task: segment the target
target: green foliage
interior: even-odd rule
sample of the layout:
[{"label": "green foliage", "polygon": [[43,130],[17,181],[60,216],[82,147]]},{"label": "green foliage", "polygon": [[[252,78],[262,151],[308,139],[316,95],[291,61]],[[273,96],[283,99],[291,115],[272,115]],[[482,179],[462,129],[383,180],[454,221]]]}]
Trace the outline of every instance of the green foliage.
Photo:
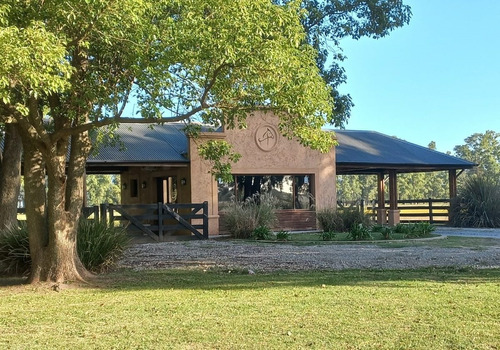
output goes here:
[{"label": "green foliage", "polygon": [[343,221],[339,214],[335,208],[326,208],[317,211],[316,216],[319,226],[324,232],[342,232],[344,228]]},{"label": "green foliage", "polygon": [[374,225],[373,227],[372,225],[371,232],[374,233],[379,233],[381,234],[383,239],[388,240],[392,239],[393,228],[390,227],[385,225]]},{"label": "green foliage", "polygon": [[281,230],[276,233],[276,239],[279,241],[288,241],[290,238],[290,232],[283,230]]},{"label": "green foliage", "polygon": [[355,241],[368,240],[369,240],[373,239],[372,235],[371,235],[369,227],[366,226],[361,223],[360,223],[351,227],[349,231],[349,238]]},{"label": "green foliage", "polygon": [[498,178],[490,178],[482,176],[474,176],[467,179],[465,183],[459,190],[456,198],[452,200],[450,211],[450,221],[453,226],[462,227],[500,227],[500,183]]},{"label": "green foliage", "polygon": [[251,235],[251,238],[258,240],[268,240],[272,238],[272,232],[269,227],[265,226],[257,226],[253,231]]},{"label": "green foliage", "polygon": [[320,233],[319,232],[320,238],[324,241],[331,241],[335,239],[336,237],[336,232],[332,231],[324,231]]},{"label": "green foliage", "polygon": [[231,163],[236,163],[241,157],[241,155],[233,151],[232,146],[228,142],[221,140],[210,140],[198,146],[198,153],[207,161],[211,162],[212,168],[212,173],[215,178],[219,178],[225,182],[230,182],[234,180],[231,173]]},{"label": "green foliage", "polygon": [[29,242],[28,233],[25,222],[21,222],[19,227],[11,227],[1,232],[0,233],[0,275],[28,275],[31,265],[31,259],[29,251]]},{"label": "green foliage", "polygon": [[393,229],[395,233],[404,234],[406,238],[418,238],[427,237],[435,230],[435,226],[427,222],[421,222],[417,223],[408,223],[410,224],[401,223],[397,224]]},{"label": "green foliage", "polygon": [[[123,253],[129,243],[130,239],[125,229],[118,227],[111,227],[102,222],[86,220],[82,220],[79,224],[77,238],[77,253],[84,266],[89,270],[95,272],[102,272],[110,268]],[[19,226],[4,231],[0,233],[0,274],[13,275],[24,275],[28,274],[31,268],[31,262],[28,233],[25,222],[21,222]]]},{"label": "green foliage", "polygon": [[87,175],[86,179],[87,199],[88,206],[99,205],[103,203],[116,204],[120,203],[120,194],[121,192],[119,182],[119,177],[115,175]]},{"label": "green foliage", "polygon": [[336,209],[330,208],[326,208],[316,212],[318,222],[321,229],[326,232],[330,231],[333,232],[347,232],[353,227],[359,224],[362,224],[366,226],[370,225],[370,218],[359,210],[358,208],[340,208]]},{"label": "green foliage", "polygon": [[[335,107],[330,122],[335,125],[341,127],[347,123],[353,103],[349,94],[345,95],[339,92],[338,87],[345,82],[347,78],[345,70],[341,64],[346,58],[341,47],[342,38],[349,37],[357,40],[362,37],[380,38],[385,36],[395,29],[409,23],[411,16],[411,9],[400,0],[359,1],[347,0],[325,1],[309,0],[300,2],[306,11],[306,15],[302,20],[305,30],[306,28],[308,42],[318,50],[318,56],[316,62],[321,71],[321,75],[332,89],[332,96],[335,102]],[[290,3],[294,0],[278,0],[277,3]]]},{"label": "green foliage", "polygon": [[228,229],[233,238],[250,238],[255,229],[259,227],[273,227],[275,224],[277,219],[276,217],[274,199],[270,196],[262,195],[260,196],[254,196],[249,198],[243,202],[233,201],[224,209],[224,214],[222,220],[223,225]]},{"label": "green foliage", "polygon": [[77,249],[80,259],[86,268],[95,272],[102,272],[110,268],[121,256],[130,242],[130,238],[124,228],[120,227],[113,227],[103,222],[92,220],[82,220],[79,225],[77,237]]},{"label": "green foliage", "polygon": [[393,229],[395,233],[397,233],[408,234],[412,229],[410,224],[398,223]]},{"label": "green foliage", "polygon": [[454,151],[457,156],[478,164],[477,174],[484,177],[500,177],[500,133],[488,129],[485,133],[476,133],[466,138],[464,145],[459,145],[454,148]]}]

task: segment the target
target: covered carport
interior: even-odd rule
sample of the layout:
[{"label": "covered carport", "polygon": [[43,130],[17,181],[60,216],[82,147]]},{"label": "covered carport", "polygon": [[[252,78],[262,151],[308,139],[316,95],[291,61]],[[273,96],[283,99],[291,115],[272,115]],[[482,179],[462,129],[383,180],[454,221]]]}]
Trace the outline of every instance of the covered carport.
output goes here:
[{"label": "covered carport", "polygon": [[[400,220],[400,212],[398,208],[398,200],[397,177],[398,173],[410,173],[444,171],[448,171],[449,183],[449,198],[454,198],[457,193],[457,177],[466,169],[471,169],[477,165],[471,162],[390,136],[373,131],[335,130],[336,136],[339,144],[336,148],[336,175],[377,175],[377,191],[378,195],[377,220],[378,224],[385,224],[386,215],[390,226],[396,225]],[[385,181],[387,175],[389,179],[389,209],[385,205]]]}]

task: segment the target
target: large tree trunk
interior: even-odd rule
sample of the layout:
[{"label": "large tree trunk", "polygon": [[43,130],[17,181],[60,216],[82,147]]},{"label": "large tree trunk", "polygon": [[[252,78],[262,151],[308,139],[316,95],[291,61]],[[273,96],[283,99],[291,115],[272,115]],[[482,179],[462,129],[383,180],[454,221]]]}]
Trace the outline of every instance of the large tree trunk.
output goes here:
[{"label": "large tree trunk", "polygon": [[0,164],[0,230],[12,226],[17,225],[17,206],[20,189],[21,169],[21,164],[22,142],[17,129],[17,125],[9,123],[5,125],[4,150],[2,160]]},{"label": "large tree trunk", "polygon": [[[86,158],[86,149],[78,150],[81,145],[80,137],[76,137],[72,149],[72,154],[70,158],[68,176],[66,176],[66,165],[67,141],[60,141],[44,155],[39,152],[26,141],[25,146],[26,153],[31,156],[25,156],[26,171],[30,173],[25,180],[27,202],[26,211],[30,241],[30,247],[32,259],[32,269],[29,282],[33,283],[41,281],[61,282],[68,281],[83,281],[89,274],[82,264],[77,253],[76,242],[78,223],[81,213],[83,198],[82,181],[85,162],[80,159]],[[46,170],[47,182],[47,189],[39,184],[45,181],[44,165]]]}]

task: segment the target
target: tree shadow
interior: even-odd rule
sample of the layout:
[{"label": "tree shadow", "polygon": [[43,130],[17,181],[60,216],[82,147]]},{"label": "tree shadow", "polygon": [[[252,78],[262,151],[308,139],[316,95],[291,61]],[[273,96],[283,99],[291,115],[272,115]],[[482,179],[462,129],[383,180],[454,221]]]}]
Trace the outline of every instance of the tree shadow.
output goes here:
[{"label": "tree shadow", "polygon": [[104,289],[123,290],[178,289],[195,290],[241,290],[261,288],[302,287],[349,286],[368,286],[386,288],[414,288],[415,284],[410,283],[419,281],[441,283],[474,284],[500,281],[500,269],[451,268],[430,268],[411,270],[355,270],[282,272],[264,273],[251,273],[247,270],[238,270],[220,269],[208,270],[178,269],[137,271],[127,270],[121,270],[96,277],[92,284]]}]

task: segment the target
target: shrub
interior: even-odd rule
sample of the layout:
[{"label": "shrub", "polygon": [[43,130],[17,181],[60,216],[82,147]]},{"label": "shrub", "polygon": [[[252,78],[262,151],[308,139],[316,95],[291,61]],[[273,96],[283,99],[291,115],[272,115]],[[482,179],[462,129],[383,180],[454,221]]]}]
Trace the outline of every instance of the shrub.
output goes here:
[{"label": "shrub", "polygon": [[344,224],[342,219],[338,212],[333,208],[325,208],[327,209],[318,210],[316,213],[316,217],[320,228],[325,232],[344,232]]},{"label": "shrub", "polygon": [[88,270],[95,272],[101,272],[110,268],[120,257],[130,242],[130,238],[124,227],[113,227],[103,222],[98,221],[82,220],[79,224],[77,239],[77,250],[81,261]]},{"label": "shrub", "polygon": [[412,229],[411,225],[407,224],[399,223],[394,227],[394,232],[397,233],[406,234],[404,235],[411,233]]},{"label": "shrub", "polygon": [[361,211],[357,208],[344,208],[338,211],[343,220],[344,224],[344,232],[352,229],[356,227],[360,224],[366,227],[370,226],[370,218],[365,213]]},{"label": "shrub", "polygon": [[272,232],[268,227],[264,226],[259,226],[253,230],[251,237],[257,240],[266,240],[271,239],[272,235]]},{"label": "shrub", "polygon": [[273,227],[276,222],[276,218],[274,201],[272,197],[267,195],[250,197],[243,202],[233,201],[224,211],[223,223],[228,229],[232,237],[237,238],[250,238],[255,229],[259,227]]},{"label": "shrub", "polygon": [[365,240],[371,240],[372,238],[369,228],[361,223],[359,223],[351,228],[349,232],[349,238],[356,241]]},{"label": "shrub", "polygon": [[[111,227],[104,223],[93,221],[83,220],[79,223],[77,238],[77,252],[84,266],[89,270],[95,272],[101,272],[107,269],[120,257],[131,240],[123,227]],[[27,229],[25,223],[21,222],[19,226],[3,231],[0,235],[0,274],[11,275],[25,275],[29,273],[31,266],[31,259],[29,249],[29,242]]]},{"label": "shrub", "polygon": [[453,226],[462,227],[487,227],[491,228],[500,227],[500,182],[496,179],[478,176],[475,176],[467,179],[464,185],[459,191],[456,198],[452,199],[450,210],[450,222]]},{"label": "shrub", "polygon": [[320,238],[324,241],[329,241],[334,240],[336,236],[336,232],[332,231],[322,231],[324,232],[320,233]]},{"label": "shrub", "polygon": [[276,239],[280,241],[286,241],[290,239],[290,232],[284,230],[280,230],[280,231],[276,233]]},{"label": "shrub", "polygon": [[387,240],[392,239],[392,236],[393,230],[391,227],[382,225],[377,225],[372,227],[371,232],[377,232],[381,234],[383,239]]},{"label": "shrub", "polygon": [[362,212],[356,208],[340,208],[338,209],[329,208],[317,211],[317,218],[320,228],[325,232],[346,232],[350,230],[356,225],[361,224],[368,226],[370,222],[369,217]]},{"label": "shrub", "polygon": [[435,227],[431,224],[426,222],[419,222],[421,223],[405,224],[399,223],[394,229],[394,232],[404,234],[408,238],[417,238],[429,236],[431,232],[435,231]]},{"label": "shrub", "polygon": [[435,230],[435,226],[427,222],[419,222],[421,223],[417,223],[413,224],[414,230],[413,228],[413,233],[417,235],[417,237],[424,237],[428,236]]},{"label": "shrub", "polygon": [[29,249],[29,242],[28,233],[25,222],[21,222],[19,227],[12,227],[1,232],[0,233],[0,274],[9,275],[26,275],[29,273],[31,265],[31,259]]}]

